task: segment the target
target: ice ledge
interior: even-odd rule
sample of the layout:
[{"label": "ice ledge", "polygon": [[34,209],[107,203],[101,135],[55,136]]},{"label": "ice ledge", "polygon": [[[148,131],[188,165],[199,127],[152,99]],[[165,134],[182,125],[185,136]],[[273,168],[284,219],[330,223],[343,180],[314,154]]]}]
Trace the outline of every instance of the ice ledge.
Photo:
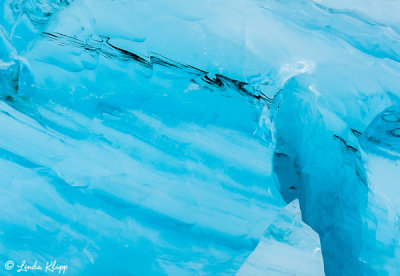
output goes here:
[{"label": "ice ledge", "polygon": [[284,208],[267,229],[253,253],[249,256],[237,273],[238,276],[277,275],[324,275],[324,270],[320,242],[318,234],[302,221],[298,200],[294,200]]}]

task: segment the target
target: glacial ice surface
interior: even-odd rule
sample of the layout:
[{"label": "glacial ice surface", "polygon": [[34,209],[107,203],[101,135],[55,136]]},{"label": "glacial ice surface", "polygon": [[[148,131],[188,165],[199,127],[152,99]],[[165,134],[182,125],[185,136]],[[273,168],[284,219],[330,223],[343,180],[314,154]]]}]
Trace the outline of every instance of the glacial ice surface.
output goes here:
[{"label": "glacial ice surface", "polygon": [[256,248],[241,267],[237,274],[244,276],[251,275],[255,276],[270,275],[302,275],[306,276],[313,275],[323,275],[324,273],[322,257],[319,238],[317,233],[316,233],[302,221],[298,200],[296,199],[282,209],[280,213],[277,217],[268,227]]},{"label": "glacial ice surface", "polygon": [[0,4],[0,206],[0,264],[2,273],[13,273],[2,268],[7,260],[45,263],[51,260],[67,265],[69,275],[323,275],[400,275],[400,269],[400,65],[400,3],[396,0],[282,0],[189,0],[3,0]]}]

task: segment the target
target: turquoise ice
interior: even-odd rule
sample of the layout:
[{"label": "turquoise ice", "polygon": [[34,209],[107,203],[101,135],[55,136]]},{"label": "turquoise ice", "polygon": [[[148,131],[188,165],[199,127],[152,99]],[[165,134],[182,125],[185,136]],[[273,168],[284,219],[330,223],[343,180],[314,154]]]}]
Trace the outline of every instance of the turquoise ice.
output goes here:
[{"label": "turquoise ice", "polygon": [[5,0],[0,3],[0,207],[0,273],[16,273],[16,268],[5,270],[6,261],[46,264],[53,260],[69,266],[64,274],[75,275],[361,275],[400,275],[400,187],[400,3],[395,0],[309,0],[219,0],[163,1],[157,0]]}]

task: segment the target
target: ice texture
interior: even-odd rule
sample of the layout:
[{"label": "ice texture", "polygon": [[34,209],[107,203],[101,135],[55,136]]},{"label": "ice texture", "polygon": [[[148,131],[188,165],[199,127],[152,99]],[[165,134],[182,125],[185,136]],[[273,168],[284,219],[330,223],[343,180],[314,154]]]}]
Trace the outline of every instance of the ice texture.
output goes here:
[{"label": "ice texture", "polygon": [[0,265],[2,273],[14,273],[3,269],[6,260],[46,263],[52,260],[68,265],[67,274],[74,275],[332,275],[400,275],[400,98],[400,3],[396,0],[234,0],[168,0],[5,0],[0,2],[0,152],[1,192]]},{"label": "ice texture", "polygon": [[251,275],[255,276],[268,275],[302,275],[306,276],[319,275],[323,275],[324,273],[319,237],[313,230],[302,221],[298,200],[296,199],[286,206],[268,227],[256,248],[241,267],[237,274],[244,276]]}]

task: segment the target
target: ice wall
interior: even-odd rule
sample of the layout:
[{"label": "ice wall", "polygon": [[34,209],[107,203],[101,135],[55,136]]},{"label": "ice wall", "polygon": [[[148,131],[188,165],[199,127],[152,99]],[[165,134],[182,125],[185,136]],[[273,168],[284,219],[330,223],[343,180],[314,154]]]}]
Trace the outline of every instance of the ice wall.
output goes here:
[{"label": "ice wall", "polygon": [[[397,191],[399,180],[399,26],[397,1],[276,1],[272,0],[202,1],[77,0],[70,1],[30,0],[5,0],[1,7],[0,72],[1,126],[0,143],[3,180],[2,257],[28,260],[56,258],[70,264],[70,273],[185,274],[232,274],[240,269],[241,275],[257,263],[257,273],[276,271],[288,275],[316,267],[315,274],[321,273],[322,259],[314,260],[313,249],[321,247],[325,274],[330,275],[396,275],[400,272]],[[284,206],[297,198],[305,224],[301,224],[298,216],[275,220],[274,225],[285,228],[290,220],[295,224],[295,240],[289,247],[264,232]],[[285,265],[293,251],[311,265],[298,270]],[[277,253],[273,261],[264,252],[265,244]],[[123,263],[116,268],[108,264],[109,260]],[[301,239],[312,241],[305,251]]]}]

